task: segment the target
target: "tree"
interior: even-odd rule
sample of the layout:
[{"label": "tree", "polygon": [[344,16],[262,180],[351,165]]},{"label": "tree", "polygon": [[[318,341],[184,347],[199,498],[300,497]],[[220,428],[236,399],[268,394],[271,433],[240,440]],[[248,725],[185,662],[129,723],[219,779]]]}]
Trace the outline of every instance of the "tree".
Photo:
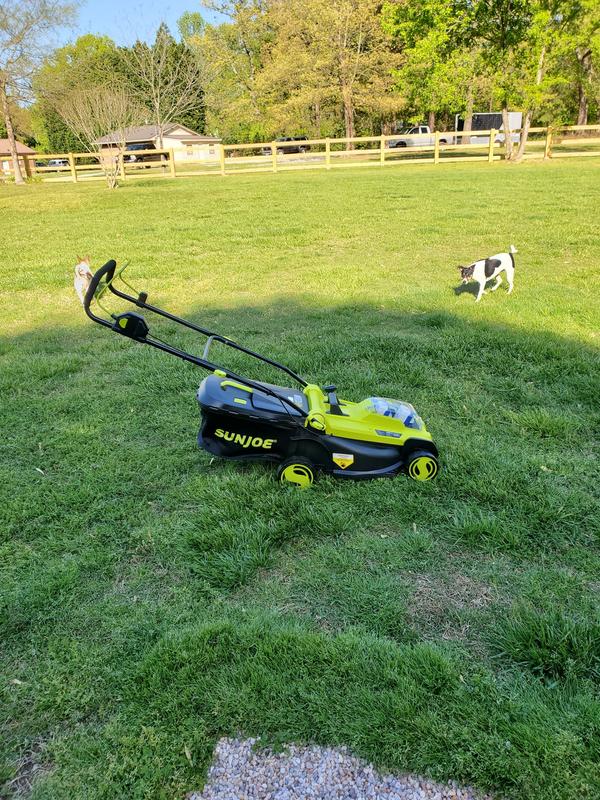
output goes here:
[{"label": "tree", "polygon": [[335,109],[342,117],[346,138],[356,137],[357,116],[361,114],[380,119],[390,118],[401,104],[398,94],[394,94],[392,70],[398,63],[398,56],[390,51],[390,41],[381,24],[379,0],[330,0],[325,4],[317,0],[272,0],[267,16],[273,33],[273,42],[268,48],[260,86],[269,99],[269,105],[277,110],[312,108],[317,119],[324,109]]},{"label": "tree", "polygon": [[534,112],[543,104],[547,94],[551,93],[553,88],[553,76],[547,74],[547,66],[552,50],[573,24],[577,22],[580,14],[580,8],[577,2],[556,0],[532,0],[533,13],[528,33],[515,59],[522,69],[523,98],[525,109],[518,145],[514,158],[518,161],[523,158]]},{"label": "tree", "polygon": [[383,26],[391,36],[393,49],[401,55],[401,66],[395,71],[396,87],[406,101],[405,112],[415,124],[427,117],[430,128],[434,129],[437,117],[441,115],[447,120],[460,111],[465,111],[465,130],[470,131],[474,104],[490,94],[489,80],[480,49],[475,43],[465,46],[467,18],[455,5],[447,0],[406,0],[402,2],[387,2],[383,8]]},{"label": "tree", "polygon": [[565,80],[566,87],[575,89],[575,120],[577,125],[587,125],[592,107],[598,115],[600,108],[600,3],[596,0],[579,0],[578,4],[580,11],[575,24],[571,25],[559,44],[558,65],[558,72]]},{"label": "tree", "polygon": [[[75,88],[62,97],[60,103],[57,107],[60,114],[86,150],[95,154],[104,173],[108,188],[114,188],[118,185],[119,163],[117,152],[125,148],[126,129],[143,121],[144,109],[132,96],[127,87],[122,84],[116,84],[91,88]],[[103,148],[98,141],[109,132],[114,135],[109,147]]]},{"label": "tree", "polygon": [[163,148],[163,136],[166,125],[176,121],[182,121],[185,116],[202,110],[202,89],[200,65],[185,43],[176,43],[164,22],[158,29],[154,43],[150,46],[142,42],[136,42],[133,47],[121,51],[123,59],[131,74],[136,77],[131,87],[141,103],[147,106],[158,131],[159,148]]},{"label": "tree", "polygon": [[208,128],[230,141],[256,141],[265,139],[265,110],[259,93],[258,82],[263,66],[263,59],[266,46],[272,35],[268,25],[266,3],[261,0],[207,0],[203,5],[225,17],[227,21],[217,26],[205,24],[199,15],[184,15],[178,22],[186,43],[193,52],[200,69]]},{"label": "tree", "polygon": [[29,99],[31,95],[31,78],[47,47],[48,35],[71,18],[74,8],[57,0],[19,0],[18,5],[11,0],[0,0],[0,112],[4,120],[13,164],[15,183],[20,185],[24,182],[16,147],[16,141],[11,108],[20,101]]},{"label": "tree", "polygon": [[505,155],[507,160],[512,159],[513,145],[510,134],[509,107],[515,96],[516,89],[513,70],[512,57],[526,39],[532,20],[533,13],[531,0],[460,0],[457,8],[466,21],[463,31],[463,41],[469,45],[483,43],[483,56],[494,75],[500,97],[505,135]]},{"label": "tree", "polygon": [[[9,101],[10,109],[10,114],[15,135],[27,145],[32,146],[35,144],[36,140],[31,109]],[[0,116],[0,138],[7,138],[6,122]]]},{"label": "tree", "polygon": [[74,43],[70,43],[56,50],[47,57],[34,76],[32,84],[37,98],[32,110],[36,136],[44,151],[57,153],[73,151],[81,147],[80,140],[67,125],[57,109],[65,95],[75,87],[81,89],[104,85],[118,78],[124,82],[128,81],[118,49],[110,37],[87,34],[77,38]]}]

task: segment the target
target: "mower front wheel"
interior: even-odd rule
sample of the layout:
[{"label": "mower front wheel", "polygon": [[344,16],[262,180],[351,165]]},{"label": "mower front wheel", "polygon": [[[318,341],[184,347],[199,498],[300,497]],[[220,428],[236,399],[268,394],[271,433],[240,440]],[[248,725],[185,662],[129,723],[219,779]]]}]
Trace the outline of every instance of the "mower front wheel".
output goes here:
[{"label": "mower front wheel", "polygon": [[439,463],[436,457],[430,452],[420,450],[411,453],[406,464],[406,470],[408,474],[413,480],[422,481],[428,481],[434,479],[439,470]]},{"label": "mower front wheel", "polygon": [[300,457],[291,457],[280,463],[277,472],[277,477],[281,485],[292,485],[302,489],[308,488],[314,483],[315,477],[315,468],[308,459]]}]

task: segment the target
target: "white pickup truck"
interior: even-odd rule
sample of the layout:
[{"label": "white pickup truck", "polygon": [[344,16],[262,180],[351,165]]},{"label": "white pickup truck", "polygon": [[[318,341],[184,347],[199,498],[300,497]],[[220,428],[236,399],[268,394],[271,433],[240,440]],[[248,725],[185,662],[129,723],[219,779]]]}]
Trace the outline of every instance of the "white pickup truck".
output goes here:
[{"label": "white pickup truck", "polygon": [[[455,118],[455,133],[444,133],[440,135],[440,144],[460,144],[466,141],[472,144],[489,144],[489,135],[479,135],[477,131],[488,131],[492,129],[496,130],[495,143],[504,143],[502,112],[473,113],[471,131],[461,135],[465,121],[457,114]],[[388,148],[421,147],[431,147],[435,142],[435,137],[428,126],[420,124],[402,129],[398,134],[388,141]],[[514,142],[519,142],[519,130],[522,124],[522,112],[509,112],[509,124],[512,132],[511,137]]]},{"label": "white pickup truck", "polygon": [[[434,143],[435,138],[428,125],[417,125],[403,129],[399,132],[398,136],[388,141],[388,147],[392,148],[415,147],[424,146],[431,147]],[[440,144],[448,143],[448,137],[440,137]]]}]

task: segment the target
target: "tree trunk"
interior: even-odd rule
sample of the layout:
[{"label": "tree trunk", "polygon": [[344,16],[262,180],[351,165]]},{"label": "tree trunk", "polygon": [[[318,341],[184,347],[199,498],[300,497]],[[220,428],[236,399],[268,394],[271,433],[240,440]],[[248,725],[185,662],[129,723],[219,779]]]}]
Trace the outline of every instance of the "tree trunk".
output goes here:
[{"label": "tree trunk", "polygon": [[[533,101],[526,112],[520,135],[519,144],[514,160],[519,162],[523,158],[533,115]],[[540,86],[544,75],[544,67],[546,48],[544,44],[540,52],[536,74],[535,84],[536,88]]]},{"label": "tree trunk", "polygon": [[[351,138],[355,137],[354,116],[354,108],[351,95],[345,91],[343,99],[344,107],[344,119],[346,135],[347,138]],[[354,142],[347,142],[347,150],[354,150]]]},{"label": "tree trunk", "polygon": [[9,108],[6,90],[6,83],[0,80],[0,104],[6,127],[10,153],[12,158],[15,184],[19,185],[23,185],[24,181],[16,145],[16,141]]},{"label": "tree trunk", "polygon": [[526,112],[520,135],[519,144],[513,160],[515,161],[519,161],[523,158],[531,124],[533,113],[533,109],[529,108]]},{"label": "tree trunk", "polygon": [[322,122],[321,105],[319,100],[316,100],[313,107],[314,113],[314,129],[316,132],[316,138],[321,138],[321,126]]},{"label": "tree trunk", "polygon": [[585,83],[590,84],[592,65],[592,54],[590,49],[576,48],[576,54],[583,76],[579,78],[578,87],[578,108],[577,125],[588,125],[588,117],[589,103]]},{"label": "tree trunk", "polygon": [[583,82],[580,81],[578,85],[578,112],[576,124],[579,125],[587,125],[588,121],[588,101]]},{"label": "tree trunk", "polygon": [[509,114],[508,107],[505,99],[502,106],[502,115],[504,136],[505,158],[506,162],[512,160],[513,154],[513,144],[510,131]]},{"label": "tree trunk", "polygon": [[436,118],[435,111],[429,111],[428,114],[428,123],[427,123],[431,132],[435,132]]},{"label": "tree trunk", "polygon": [[[467,99],[464,122],[463,131],[464,133],[468,134],[472,131],[472,126],[474,102],[472,87],[469,85],[467,92]],[[466,144],[470,144],[470,135],[461,137],[461,143]]]}]

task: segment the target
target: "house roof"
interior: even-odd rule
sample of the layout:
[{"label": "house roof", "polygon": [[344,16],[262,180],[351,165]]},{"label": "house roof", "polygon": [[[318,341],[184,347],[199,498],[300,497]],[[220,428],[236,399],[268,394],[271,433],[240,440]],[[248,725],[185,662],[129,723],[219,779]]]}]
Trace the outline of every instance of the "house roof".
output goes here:
[{"label": "house roof", "polygon": [[[154,125],[144,125],[140,126],[133,126],[125,129],[124,134],[124,139],[125,143],[134,143],[150,141],[158,138],[159,132],[158,126]],[[218,137],[206,136],[198,133],[180,124],[174,123],[164,127],[163,132],[163,136],[170,136],[171,132],[177,129],[182,129],[186,134],[180,134],[176,137],[186,141],[218,142],[221,141]],[[122,140],[120,132],[115,131],[99,138],[95,143],[100,145],[105,144],[119,144]]]},{"label": "house roof", "polygon": [[[23,155],[35,154],[35,150],[20,142],[21,141],[16,141],[16,145],[17,153]],[[6,138],[0,138],[0,155],[10,154],[10,149],[9,140]]]}]

